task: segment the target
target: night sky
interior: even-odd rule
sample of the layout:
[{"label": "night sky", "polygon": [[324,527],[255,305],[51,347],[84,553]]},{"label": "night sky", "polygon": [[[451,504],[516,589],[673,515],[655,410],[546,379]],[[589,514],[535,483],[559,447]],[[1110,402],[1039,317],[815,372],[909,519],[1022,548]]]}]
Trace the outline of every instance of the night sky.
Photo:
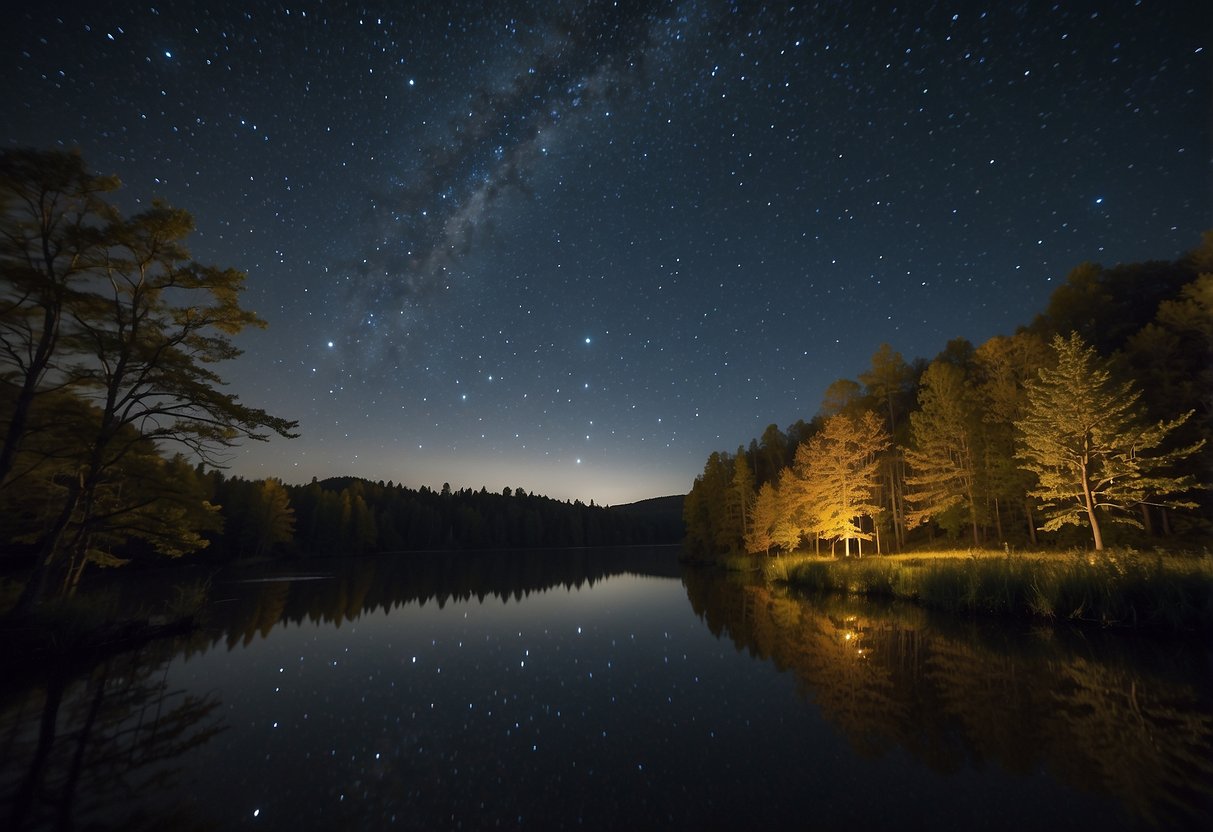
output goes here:
[{"label": "night sky", "polygon": [[434,3],[22,3],[2,27],[2,140],[9,146],[78,147],[95,170],[122,177],[121,205],[132,212],[158,196],[195,214],[191,251],[199,260],[248,272],[244,303],[270,324],[237,340],[246,353],[221,371],[241,400],[299,422],[302,438],[244,445],[231,460],[231,473],[296,482],[345,473],[417,486],[506,487],[606,504],[687,491],[711,450],[734,450],[766,427],[813,416],[830,381],[862,373],[881,341],[910,358],[933,356],[958,335],[977,343],[1029,321],[1075,264],[1171,259],[1194,247],[1211,220],[1210,15],[1206,2],[765,4],[721,1]]}]

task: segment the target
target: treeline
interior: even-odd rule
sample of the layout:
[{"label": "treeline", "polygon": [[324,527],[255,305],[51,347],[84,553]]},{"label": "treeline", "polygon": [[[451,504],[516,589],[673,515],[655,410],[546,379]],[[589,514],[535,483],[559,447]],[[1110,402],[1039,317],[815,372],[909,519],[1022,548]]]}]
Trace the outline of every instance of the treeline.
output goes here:
[{"label": "treeline", "polygon": [[665,509],[642,511],[641,506],[662,501],[610,508],[574,501],[561,501],[507,487],[500,493],[469,489],[453,490],[446,484],[439,490],[345,477],[287,486],[275,479],[257,480],[225,477],[219,470],[197,473],[208,502],[219,507],[219,528],[207,534],[208,543],[197,557],[217,561],[252,557],[356,555],[405,551],[606,546],[677,543],[683,535],[679,498],[667,498]]},{"label": "treeline", "polygon": [[746,447],[711,454],[685,502],[686,544],[692,556],[811,548],[838,554],[896,552],[943,538],[976,546],[1067,545],[1144,542],[1161,538],[1208,540],[1212,503],[1206,481],[1213,465],[1213,232],[1208,232],[1199,248],[1172,262],[1077,267],[1053,294],[1046,310],[1011,336],[997,336],[977,346],[964,339],[951,340],[934,359],[907,361],[888,344],[882,344],[859,379],[839,379],[827,387],[819,413],[784,430],[773,424]]}]

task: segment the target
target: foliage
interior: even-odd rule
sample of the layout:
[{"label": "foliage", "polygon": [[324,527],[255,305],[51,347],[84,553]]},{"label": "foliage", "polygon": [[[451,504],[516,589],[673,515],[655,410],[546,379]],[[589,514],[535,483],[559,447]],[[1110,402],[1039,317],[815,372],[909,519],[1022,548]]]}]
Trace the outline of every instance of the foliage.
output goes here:
[{"label": "foliage", "polygon": [[1037,475],[1039,486],[1031,493],[1045,502],[1047,521],[1042,528],[1051,531],[1067,524],[1090,525],[1096,550],[1104,548],[1099,517],[1104,510],[1120,511],[1112,519],[1140,526],[1136,517],[1128,512],[1146,502],[1178,507],[1196,507],[1194,501],[1172,498],[1196,486],[1193,476],[1169,476],[1167,466],[1194,453],[1202,443],[1170,451],[1158,451],[1166,436],[1192,415],[1188,413],[1172,421],[1147,425],[1138,406],[1140,395],[1131,382],[1115,383],[1092,349],[1075,332],[1067,339],[1056,336],[1052,344],[1057,357],[1057,369],[1041,369],[1038,381],[1028,384],[1028,406],[1024,418],[1017,423],[1023,442],[1019,456],[1024,468]]},{"label": "foliage", "polygon": [[[246,405],[224,390],[213,365],[240,355],[230,337],[265,322],[239,305],[244,274],[191,261],[183,241],[194,229],[190,214],[159,202],[127,219],[102,196],[117,187],[117,179],[93,176],[75,154],[18,150],[0,154],[0,263],[5,279],[0,305],[0,375],[3,379],[4,446],[0,456],[0,486],[24,516],[39,512],[22,498],[31,491],[54,496],[56,503],[37,530],[37,562],[21,605],[27,611],[39,602],[53,567],[68,572],[67,587],[75,584],[71,573],[88,562],[118,563],[108,552],[113,533],[141,539],[170,556],[202,544],[208,508],[198,501],[188,508],[158,474],[171,472],[158,456],[168,445],[213,462],[240,440],[290,435],[295,424]],[[70,439],[58,445],[49,440],[53,432]]]},{"label": "foliage", "polygon": [[[1138,447],[1126,457],[1141,496],[1123,493],[1113,501],[1122,526],[1114,533],[1101,529],[1102,542],[1138,545],[1160,540],[1205,540],[1213,529],[1213,490],[1194,487],[1213,467],[1213,240],[1212,230],[1197,249],[1177,260],[1112,267],[1085,264],[1075,269],[1031,326],[975,346],[963,338],[951,339],[931,364],[919,358],[907,363],[889,344],[880,344],[859,380],[837,379],[825,392],[819,413],[812,421],[797,420],[784,431],[772,423],[745,451],[757,487],[774,485],[776,513],[754,528],[731,519],[726,499],[737,456],[714,453],[687,498],[687,546],[698,558],[736,550],[794,552],[810,537],[817,552],[823,539],[826,497],[837,496],[837,487],[823,487],[802,460],[830,417],[880,413],[891,443],[876,455],[877,472],[865,501],[873,510],[853,513],[851,528],[831,532],[846,541],[857,529],[876,543],[877,552],[900,552],[934,541],[940,530],[954,538],[967,525],[976,546],[992,539],[1007,546],[1073,545],[1081,539],[1078,526],[1051,523],[1057,516],[1041,517],[1043,500],[1058,508],[1042,489],[1021,430],[1030,410],[1028,387],[1039,385],[1039,372],[1056,373],[1056,357],[1045,339],[1074,331],[1093,337],[1109,390],[1145,390],[1130,414],[1147,439],[1146,420],[1158,423],[1172,452]],[[1119,474],[1111,485],[1125,490],[1127,481]],[[1090,526],[1079,509],[1068,516]]]},{"label": "foliage", "polygon": [[754,503],[751,524],[746,536],[746,551],[752,553],[762,552],[767,555],[776,541],[771,532],[780,516],[778,496],[774,486],[770,482],[762,484]]},{"label": "foliage", "polygon": [[888,436],[879,418],[870,410],[854,417],[841,413],[826,420],[821,431],[798,449],[794,470],[802,489],[802,510],[809,521],[808,530],[822,538],[843,541],[849,556],[851,539],[870,540],[873,535],[863,529],[860,518],[874,516],[880,509],[874,501],[879,463],[878,456],[889,444]]},{"label": "foliage", "polygon": [[92,175],[79,154],[11,148],[0,153],[0,270],[4,279],[0,283],[0,385],[12,394],[4,410],[4,440],[0,450],[0,487],[8,482],[18,448],[29,427],[29,415],[37,394],[69,382],[63,367],[53,362],[71,306],[84,290],[83,282],[104,260],[104,229],[117,215],[103,199],[103,195],[118,188],[117,178]]},{"label": "foliage", "polygon": [[911,528],[954,507],[963,507],[971,524],[974,545],[980,545],[978,518],[978,453],[977,446],[979,415],[971,388],[966,381],[964,371],[955,365],[937,360],[930,365],[922,377],[918,395],[920,409],[910,414],[912,443],[906,450],[906,459],[913,474],[906,478],[908,503],[915,508],[907,516]]}]

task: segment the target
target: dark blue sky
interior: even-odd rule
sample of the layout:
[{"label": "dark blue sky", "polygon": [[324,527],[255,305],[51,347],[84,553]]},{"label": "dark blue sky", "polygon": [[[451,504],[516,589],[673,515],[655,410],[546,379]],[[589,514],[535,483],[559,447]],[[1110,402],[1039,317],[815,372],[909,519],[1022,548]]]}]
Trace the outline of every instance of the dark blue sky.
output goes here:
[{"label": "dark blue sky", "polygon": [[245,447],[231,460],[233,473],[299,482],[340,473],[428,486],[514,487],[605,504],[686,491],[712,449],[736,449],[768,425],[812,417],[830,380],[858,375],[882,341],[911,358],[934,356],[954,336],[979,342],[1028,322],[1075,264],[1175,258],[1213,224],[1210,167],[1210,13],[1202,2],[770,4],[690,0],[673,3],[163,3],[26,4],[5,23],[0,91],[7,145],[79,147],[95,169],[124,179],[123,204],[133,210],[158,195],[196,215],[195,257],[248,272],[246,300],[271,326],[238,339],[246,354],[222,372],[245,401],[300,422],[301,438]]}]

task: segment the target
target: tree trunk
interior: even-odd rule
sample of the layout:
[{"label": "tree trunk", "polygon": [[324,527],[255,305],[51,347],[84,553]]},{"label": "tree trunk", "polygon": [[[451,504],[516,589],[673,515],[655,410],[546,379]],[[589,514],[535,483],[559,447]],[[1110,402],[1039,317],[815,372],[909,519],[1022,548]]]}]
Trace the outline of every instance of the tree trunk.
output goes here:
[{"label": "tree trunk", "polygon": [[35,567],[22,592],[14,609],[17,615],[28,615],[42,602],[60,546],[65,531],[79,503],[82,487],[74,483],[69,489],[68,496],[62,509],[44,538],[40,548]]},{"label": "tree trunk", "polygon": [[0,449],[0,488],[4,485],[15,462],[17,447],[25,431],[29,413],[36,395],[39,381],[42,377],[54,348],[58,333],[58,316],[59,303],[47,305],[44,311],[42,332],[33,357],[24,375],[21,388],[14,403],[3,445]]},{"label": "tree trunk", "polygon": [[1095,550],[1100,551],[1104,548],[1101,531],[1093,499],[1085,470],[1082,471],[1082,481],[1085,505],[1093,536]]}]

